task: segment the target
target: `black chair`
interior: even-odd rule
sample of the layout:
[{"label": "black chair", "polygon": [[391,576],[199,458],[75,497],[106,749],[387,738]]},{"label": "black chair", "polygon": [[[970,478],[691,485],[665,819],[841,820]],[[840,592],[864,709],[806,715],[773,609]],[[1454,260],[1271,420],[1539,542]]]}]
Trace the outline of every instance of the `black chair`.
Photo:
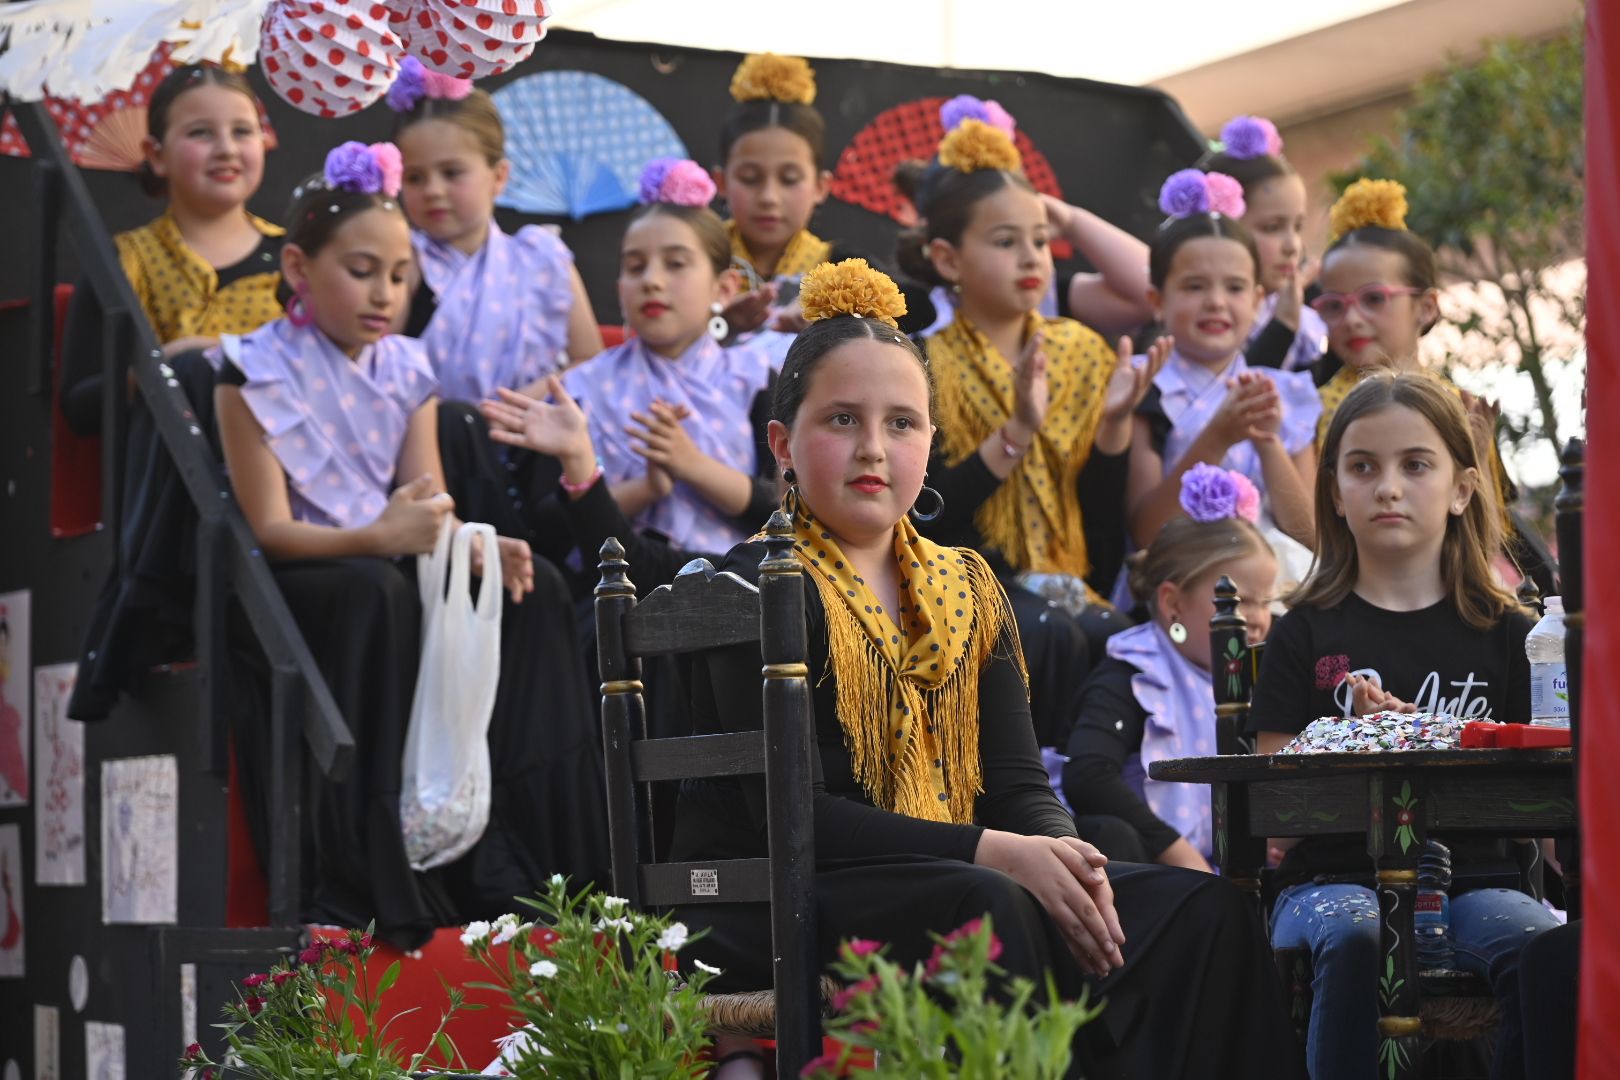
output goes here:
[{"label": "black chair", "polygon": [[[709,996],[711,1029],[746,1035],[775,1034],[779,1075],[794,1076],[821,1050],[821,989],[816,964],[811,754],[813,750],[802,577],[789,520],[780,510],[769,519],[759,588],[699,558],[638,603],[620,542],[611,538],[601,547],[600,578],[595,594],[613,886],[634,908],[655,909],[689,904],[769,902],[773,918],[773,988],[754,993]],[[687,653],[752,641],[760,642],[763,671],[763,731],[648,739],[640,676],[642,657]],[[769,858],[680,863],[656,862],[653,849],[652,784],[693,778],[765,775]]]}]

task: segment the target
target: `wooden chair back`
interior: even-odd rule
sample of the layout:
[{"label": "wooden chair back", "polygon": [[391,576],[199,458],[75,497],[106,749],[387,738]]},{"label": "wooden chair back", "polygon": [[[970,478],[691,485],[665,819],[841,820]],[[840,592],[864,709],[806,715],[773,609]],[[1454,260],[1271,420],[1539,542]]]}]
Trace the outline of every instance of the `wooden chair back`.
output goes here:
[{"label": "wooden chair back", "polygon": [[[811,769],[813,746],[803,588],[789,519],[779,510],[769,521],[758,587],[699,558],[638,603],[621,544],[612,538],[603,545],[595,596],[613,888],[637,908],[769,901],[772,916],[777,1053],[781,1074],[794,1076],[820,1051],[820,991],[817,979]],[[758,640],[763,667],[763,730],[649,740],[641,674],[642,657],[694,652]],[[766,777],[768,858],[679,863],[654,861],[651,785],[658,782],[752,774]]]}]

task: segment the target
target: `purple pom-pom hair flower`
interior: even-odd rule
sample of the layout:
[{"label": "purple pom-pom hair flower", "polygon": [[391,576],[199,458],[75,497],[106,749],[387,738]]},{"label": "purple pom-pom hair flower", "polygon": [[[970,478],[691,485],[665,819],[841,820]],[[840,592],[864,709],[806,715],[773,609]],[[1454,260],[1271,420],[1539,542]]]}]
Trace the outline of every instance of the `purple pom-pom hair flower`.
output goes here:
[{"label": "purple pom-pom hair flower", "polygon": [[717,189],[709,174],[701,165],[691,160],[666,157],[655,159],[644,168],[639,185],[639,198],[642,203],[666,203],[689,207],[705,207],[714,199]]},{"label": "purple pom-pom hair flower", "polygon": [[1199,462],[1182,474],[1179,501],[1182,508],[1192,519],[1201,522],[1213,522],[1234,516],[1237,511],[1239,492],[1232,473],[1227,469]]},{"label": "purple pom-pom hair flower", "polygon": [[1265,156],[1280,156],[1283,148],[1283,142],[1274,124],[1266,118],[1251,116],[1239,116],[1230,121],[1222,128],[1220,137],[1225,154],[1234,159],[1247,160]]},{"label": "purple pom-pom hair flower", "polygon": [[1241,184],[1232,177],[1218,173],[1205,173],[1195,167],[1173,173],[1162,186],[1159,198],[1159,207],[1170,219],[1180,219],[1199,214],[1216,213],[1235,218],[1241,218],[1247,210]]},{"label": "purple pom-pom hair flower", "polygon": [[1208,208],[1211,212],[1220,214],[1233,218],[1242,218],[1247,210],[1241,183],[1231,176],[1216,172],[1206,174],[1205,182],[1208,198]]},{"label": "purple pom-pom hair flower", "polygon": [[465,99],[474,89],[471,81],[428,70],[416,57],[408,56],[400,62],[398,75],[385,96],[386,103],[394,111],[401,113],[411,111],[423,98],[457,101]]},{"label": "purple pom-pom hair flower", "polygon": [[333,149],[327,156],[323,173],[326,186],[332,190],[371,194],[382,194],[391,198],[399,195],[402,164],[398,149],[392,143],[380,143],[369,146],[357,141],[348,141]]},{"label": "purple pom-pom hair flower", "polygon": [[940,119],[945,132],[953,130],[966,120],[975,119],[995,127],[1012,136],[1016,129],[1016,123],[1009,113],[996,101],[980,99],[972,95],[962,94],[948,100],[940,108]]},{"label": "purple pom-pom hair flower", "polygon": [[1199,213],[1206,213],[1210,210],[1208,189],[1204,172],[1194,168],[1187,168],[1172,174],[1162,185],[1159,197],[1159,208],[1170,218],[1183,218]]}]

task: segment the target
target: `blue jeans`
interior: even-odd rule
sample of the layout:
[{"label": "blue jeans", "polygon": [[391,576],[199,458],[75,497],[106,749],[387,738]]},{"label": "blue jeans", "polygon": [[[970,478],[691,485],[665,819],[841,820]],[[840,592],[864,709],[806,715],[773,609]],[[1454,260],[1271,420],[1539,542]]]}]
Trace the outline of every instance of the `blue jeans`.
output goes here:
[{"label": "blue jeans", "polygon": [[[1303,884],[1283,890],[1273,912],[1272,944],[1276,948],[1310,948],[1313,967],[1313,1000],[1307,1043],[1307,1063],[1312,1080],[1364,1080],[1377,1075],[1377,987],[1382,958],[1378,901],[1372,889],[1352,884]],[[1492,1078],[1507,1080],[1523,1076],[1522,1028],[1519,1021],[1518,952],[1534,935],[1558,925],[1556,918],[1535,899],[1511,889],[1480,889],[1458,895],[1451,900],[1451,924],[1458,968],[1487,978],[1503,1013],[1492,1065]]]}]

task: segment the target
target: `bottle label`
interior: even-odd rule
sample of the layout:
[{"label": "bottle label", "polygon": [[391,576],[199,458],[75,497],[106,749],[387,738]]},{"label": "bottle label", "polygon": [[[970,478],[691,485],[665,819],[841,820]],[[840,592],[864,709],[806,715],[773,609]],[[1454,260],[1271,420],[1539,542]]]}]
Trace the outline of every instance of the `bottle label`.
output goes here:
[{"label": "bottle label", "polygon": [[1414,901],[1414,914],[1439,916],[1443,913],[1445,894],[1438,891],[1421,890],[1417,894]]},{"label": "bottle label", "polygon": [[1567,722],[1569,715],[1567,666],[1562,663],[1536,663],[1531,665],[1531,716],[1535,719],[1555,719]]}]

